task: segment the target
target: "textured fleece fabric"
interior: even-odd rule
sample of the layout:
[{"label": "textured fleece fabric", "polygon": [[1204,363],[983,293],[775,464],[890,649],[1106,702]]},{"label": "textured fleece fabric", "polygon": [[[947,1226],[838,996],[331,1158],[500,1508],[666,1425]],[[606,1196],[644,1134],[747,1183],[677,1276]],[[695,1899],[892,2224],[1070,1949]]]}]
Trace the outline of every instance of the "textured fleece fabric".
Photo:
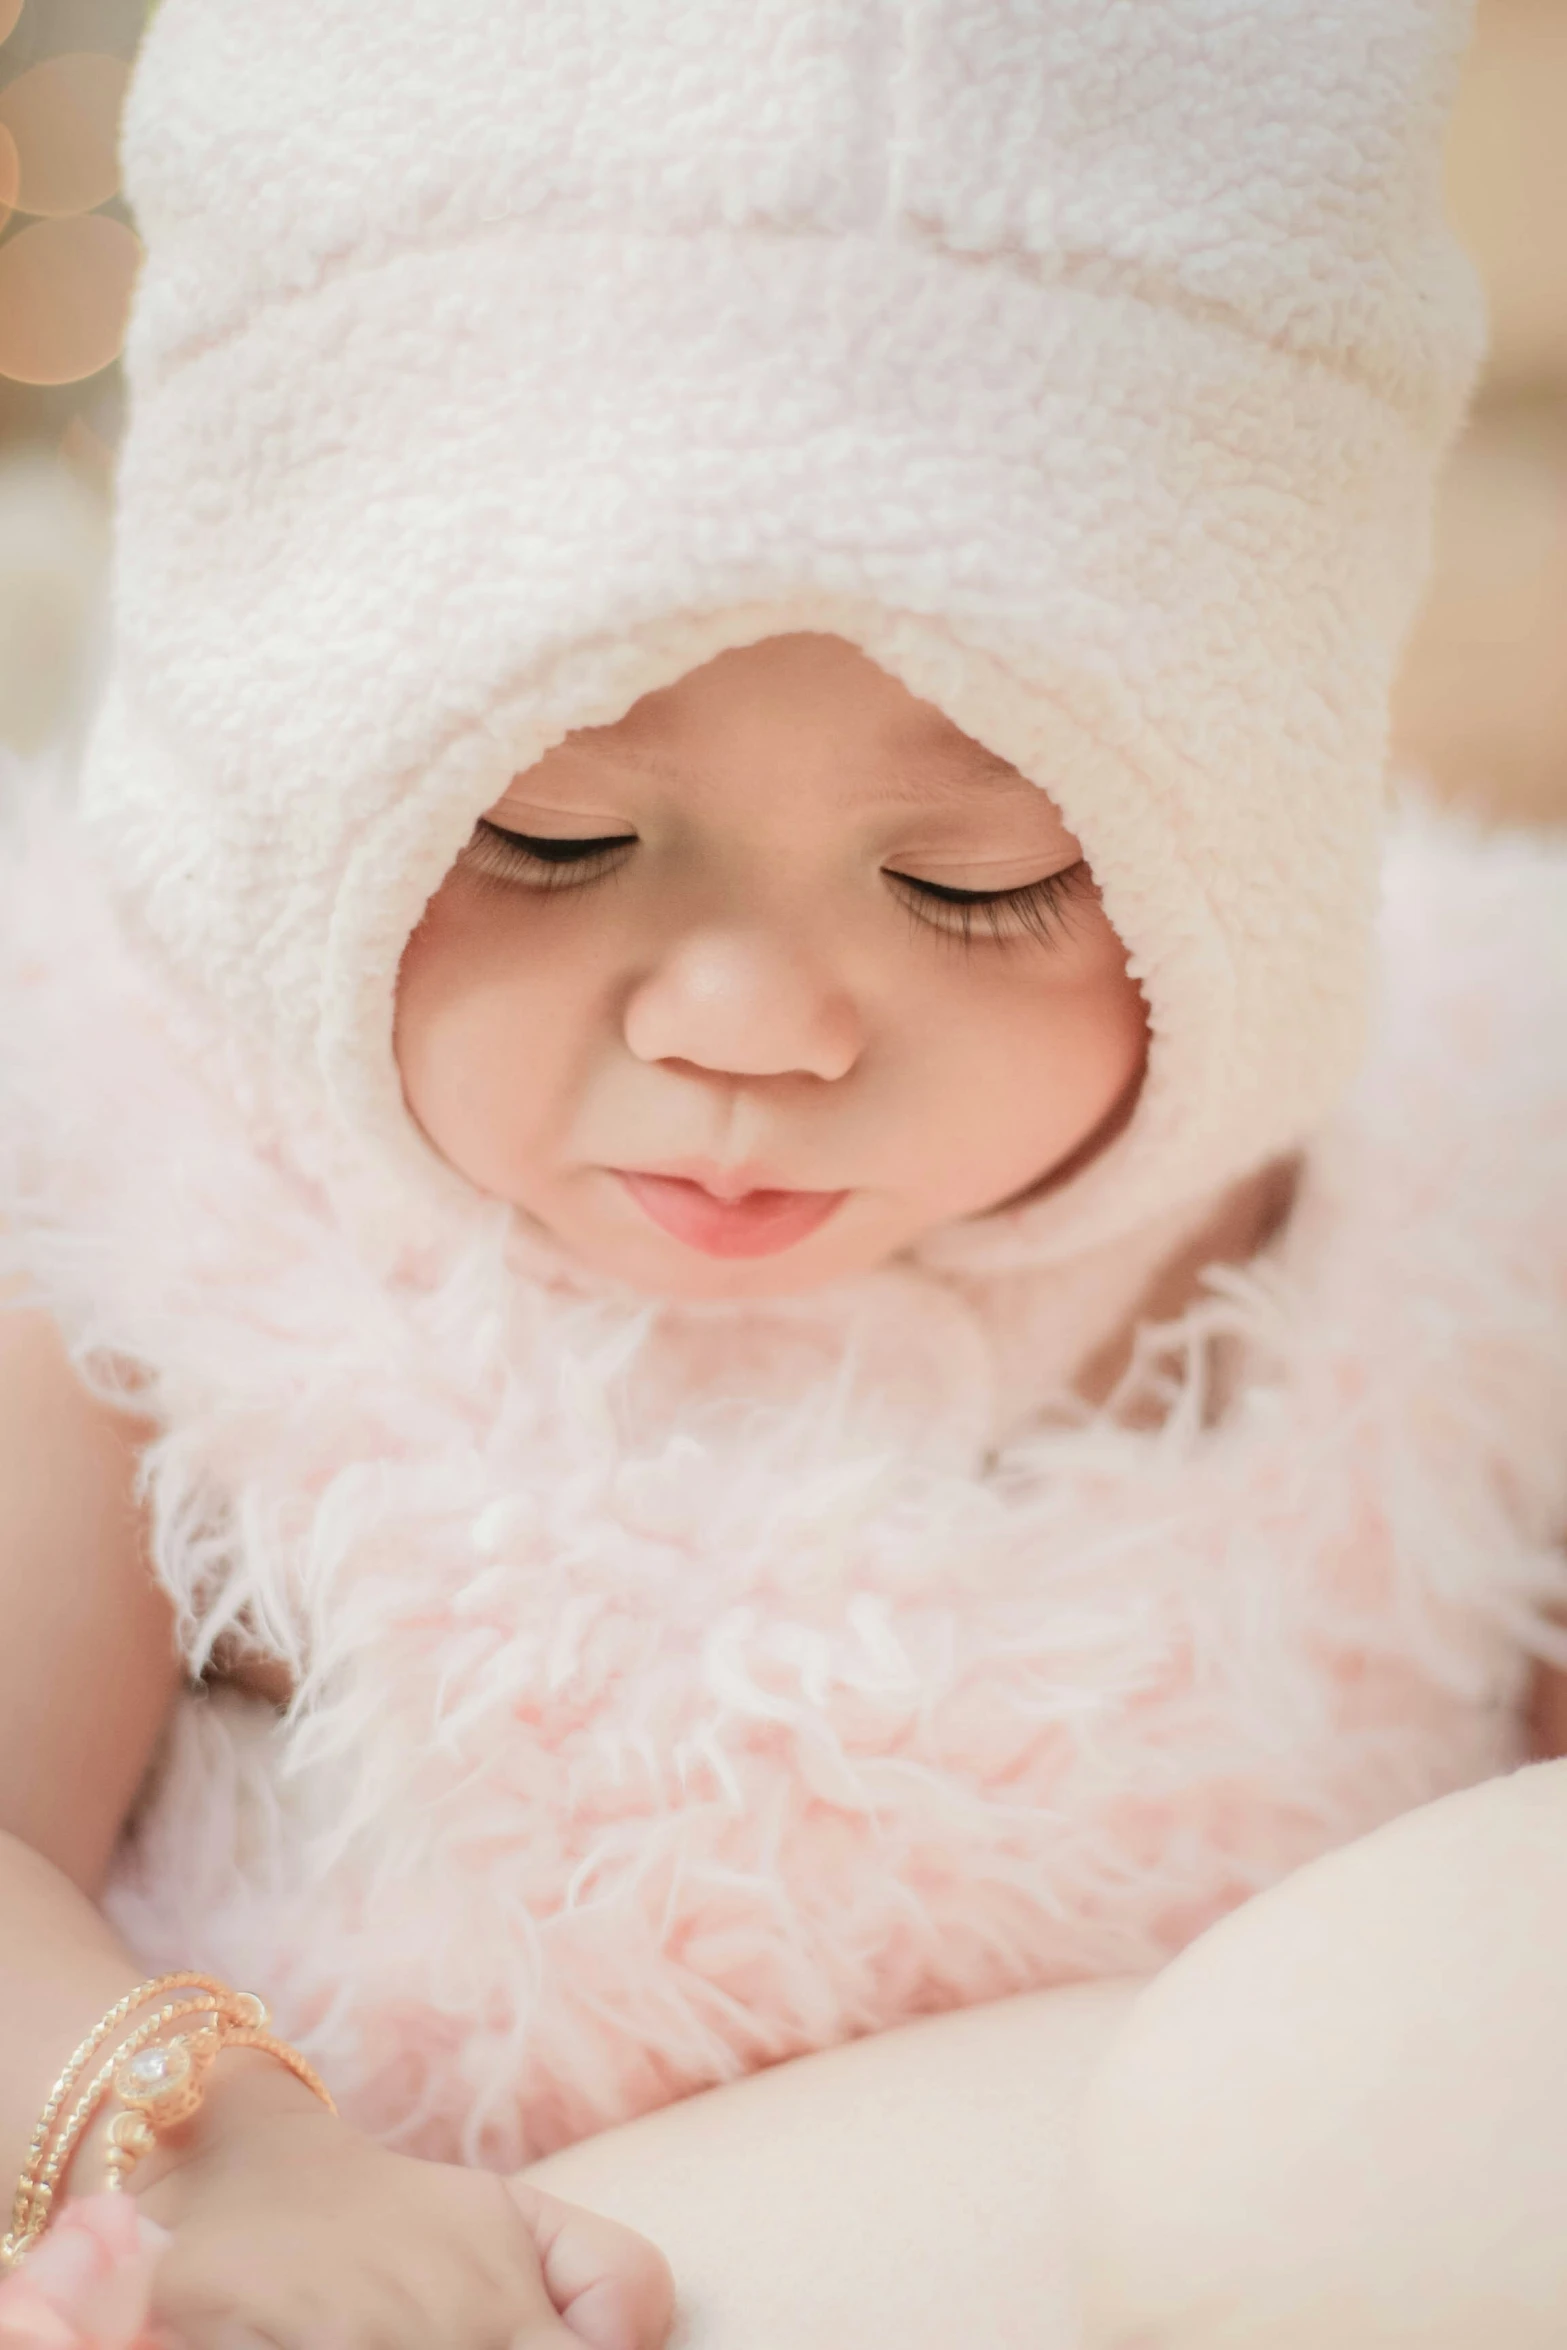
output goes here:
[{"label": "textured fleece fabric", "polygon": [[1225,1273],[1178,1327],[1148,1334],[1119,1410],[1088,1414],[1062,1392],[1062,1336],[1096,1336],[1092,1270],[915,1259],[800,1301],[727,1309],[634,1305],[515,1245],[493,1208],[393,1237],[386,1200],[312,1140],[298,1103],[260,1151],[220,1035],[204,1038],[115,945],[73,850],[40,845],[0,869],[0,1201],[18,1262],[100,1382],[135,1389],[164,1432],[146,1457],[158,1557],[193,1670],[235,1624],[299,1677],[289,1715],[235,1692],[186,1696],[110,1888],[109,1910],[149,1968],[197,1963],[264,1990],[358,2121],[403,2145],[506,2166],[707,2083],[925,2011],[1078,1977],[1149,1969],[1220,1912],[1332,1844],[1517,1760],[1528,1656],[1563,1652],[1546,1616],[1567,1599],[1567,1104],[1559,1048],[1567,1023],[1567,850],[1417,828],[1391,859],[1377,1037],[1359,1090],[1312,1144],[1286,1233],[1251,1270]]},{"label": "textured fleece fabric", "polygon": [[1069,1258],[1295,1143],[1340,1094],[1361,1041],[1389,678],[1425,562],[1432,473],[1459,413],[1477,351],[1478,303],[1440,212],[1440,137],[1469,10],[1451,0],[535,0],[163,0],[126,118],[126,180],[149,248],[129,349],[133,418],[122,465],[118,661],[88,774],[87,805],[147,935],[247,1035],[324,1081],[340,1116],[426,1182],[441,1176],[402,1107],[390,1046],[397,953],[480,809],[571,724],[604,721],[722,647],[790,626],[835,628],[1054,793],[1085,847],[1150,1000],[1154,1049],[1137,1116],[1097,1165],[1035,1213],[1028,1242]]}]

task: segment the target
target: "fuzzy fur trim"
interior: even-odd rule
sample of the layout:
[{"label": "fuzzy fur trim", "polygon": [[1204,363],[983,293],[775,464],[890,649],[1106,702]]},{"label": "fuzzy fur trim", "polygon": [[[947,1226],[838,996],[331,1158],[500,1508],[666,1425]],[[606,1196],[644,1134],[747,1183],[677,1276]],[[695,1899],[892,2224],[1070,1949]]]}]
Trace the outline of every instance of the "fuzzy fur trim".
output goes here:
[{"label": "fuzzy fur trim", "polygon": [[[818,1297],[730,1311],[633,1304],[517,1256],[497,1212],[401,1225],[373,1176],[260,1100],[250,1070],[170,1002],[116,941],[67,833],[48,826],[0,866],[0,1195],[11,1261],[57,1314],[90,1378],[152,1411],[163,1431],[144,1461],[158,1555],[193,1674],[235,1628],[299,1676],[287,1714],[233,1691],[187,1693],[116,1869],[108,1907],[147,1965],[202,1963],[264,1990],[354,2117],[398,2144],[506,2167],[690,2090],[921,2012],[1075,1978],[1151,1968],[1231,1904],[1394,1813],[1514,1763],[1528,1658],[1564,1652],[1547,1619],[1567,1596],[1557,1539],[1567,1518],[1567,1104],[1558,1049],[1567,1014],[1562,848],[1420,821],[1405,827],[1388,876],[1377,1045],[1352,1103],[1312,1146],[1291,1224],[1264,1260],[1220,1275],[1180,1325],[1147,1333],[1119,1406],[1152,1398],[1156,1425],[1076,1408],[1015,1342],[1027,1289],[1046,1328],[1058,1272],[957,1273],[910,1261]],[[1230,1402],[1215,1422],[1208,1383],[1219,1347],[1233,1362]]]}]

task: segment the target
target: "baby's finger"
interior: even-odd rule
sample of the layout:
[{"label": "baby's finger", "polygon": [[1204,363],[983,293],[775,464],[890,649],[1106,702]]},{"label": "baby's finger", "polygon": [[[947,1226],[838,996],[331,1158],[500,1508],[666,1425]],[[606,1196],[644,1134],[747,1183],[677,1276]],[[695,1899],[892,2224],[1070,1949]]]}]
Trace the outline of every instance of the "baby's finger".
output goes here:
[{"label": "baby's finger", "polygon": [[547,2289],[561,2317],[594,2350],[662,2350],[673,2321],[676,2288],[667,2261],[652,2243],[624,2225],[552,2195],[518,2176],[504,2182],[537,2243]]}]

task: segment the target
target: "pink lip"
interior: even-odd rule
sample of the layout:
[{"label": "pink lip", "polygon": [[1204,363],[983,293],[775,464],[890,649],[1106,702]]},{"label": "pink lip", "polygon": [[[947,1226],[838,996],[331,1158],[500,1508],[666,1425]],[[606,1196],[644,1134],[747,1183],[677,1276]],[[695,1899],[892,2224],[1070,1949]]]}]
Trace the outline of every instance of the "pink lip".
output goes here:
[{"label": "pink lip", "polygon": [[622,1184],[654,1223],[678,1240],[709,1255],[722,1258],[759,1258],[789,1249],[819,1229],[842,1202],[847,1193],[757,1188],[726,1199],[689,1178],[615,1169]]}]

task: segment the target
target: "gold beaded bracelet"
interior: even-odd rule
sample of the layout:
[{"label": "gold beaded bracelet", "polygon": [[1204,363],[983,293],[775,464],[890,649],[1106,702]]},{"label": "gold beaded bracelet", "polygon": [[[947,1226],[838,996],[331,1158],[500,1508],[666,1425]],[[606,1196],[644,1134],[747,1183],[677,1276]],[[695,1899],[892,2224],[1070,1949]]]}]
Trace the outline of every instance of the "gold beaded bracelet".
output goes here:
[{"label": "gold beaded bracelet", "polygon": [[56,2189],[104,2097],[111,2091],[121,2059],[151,2043],[167,2025],[190,2015],[211,2013],[211,2000],[199,1999],[167,2004],[123,2042],[87,2084],[55,2136],[21,2174],[16,2191],[11,2232],[0,2246],[0,2260],[12,2267],[49,2224]]},{"label": "gold beaded bracelet", "polygon": [[176,2128],[193,2115],[203,2101],[212,2062],[225,2047],[254,2047],[280,2061],[335,2114],[336,2106],[319,2075],[300,2053],[265,2029],[269,2020],[267,2007],[252,1994],[241,1994],[253,2011],[250,2020],[234,2024],[221,2016],[200,2030],[147,2046],[118,2064],[111,2084],[123,2107],[110,2124],[105,2162],[107,2189],[118,2192],[135,2164],[154,2147],[163,2130]]},{"label": "gold beaded bracelet", "polygon": [[[73,2053],[57,2080],[35,2126],[14,2197],[11,2230],[0,2244],[0,2269],[14,2264],[25,2244],[45,2226],[54,2186],[91,2117],[80,2105],[67,2116],[61,2140],[46,2164],[49,2143],[62,2108],[76,2087],[86,2067],[119,2026],[138,2007],[169,1990],[198,1988],[226,2001],[232,1995],[212,1978],[190,1971],[152,1979],[127,1994],[104,2015]],[[199,2012],[204,2003],[198,2000],[165,2009],[133,2037],[137,2044],[178,2013]],[[112,2083],[112,2063],[90,2094],[94,2104]]]},{"label": "gold beaded bracelet", "polygon": [[[254,2046],[280,2060],[333,2111],[337,2109],[319,2076],[299,2053],[267,2031],[268,2010],[254,1994],[233,1991],[208,1976],[188,1972],[154,1979],[117,2002],[73,2053],[40,2113],[14,2196],[11,2229],[0,2243],[0,2274],[15,2267],[50,2224],[56,2189],[104,2098],[113,2091],[124,2108],[111,2123],[105,2161],[107,2189],[119,2190],[136,2162],[155,2145],[162,2130],[176,2128],[201,2106],[212,2061],[225,2046]],[[202,1993],[167,2003],[120,2042],[78,2096],[61,2124],[59,2117],[88,2064],[136,2008],[172,1988]],[[194,2014],[212,2019],[196,2032],[159,2039],[166,2026]]]},{"label": "gold beaded bracelet", "polygon": [[184,1972],[153,1979],[136,1987],[110,2009],[74,2051],[52,2090],[36,2123],[17,2192],[19,2197],[37,2169],[59,2111],[87,2063],[113,2032],[137,2007],[166,1992],[193,1986],[208,1989],[222,1988],[200,1973]]}]

